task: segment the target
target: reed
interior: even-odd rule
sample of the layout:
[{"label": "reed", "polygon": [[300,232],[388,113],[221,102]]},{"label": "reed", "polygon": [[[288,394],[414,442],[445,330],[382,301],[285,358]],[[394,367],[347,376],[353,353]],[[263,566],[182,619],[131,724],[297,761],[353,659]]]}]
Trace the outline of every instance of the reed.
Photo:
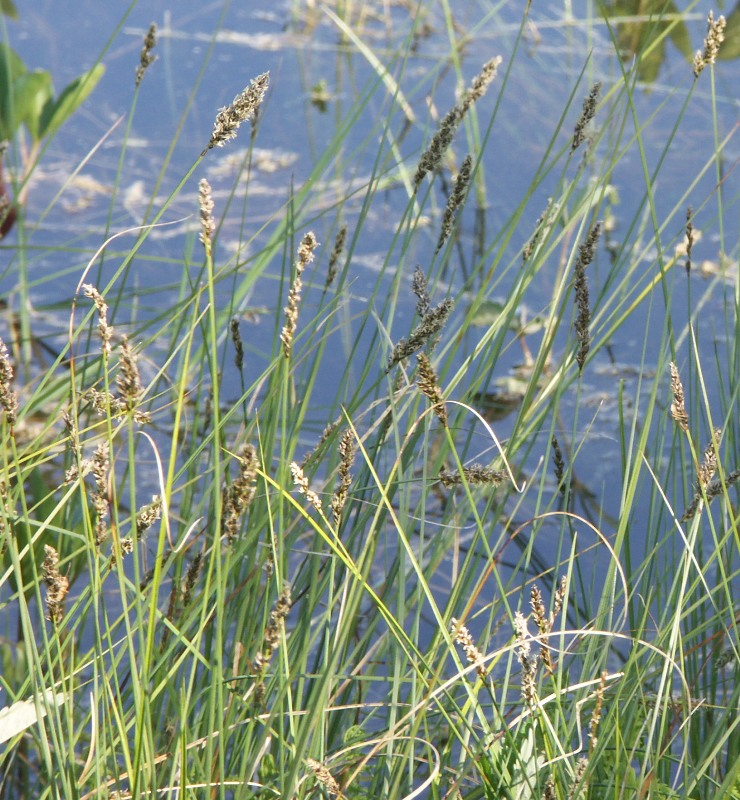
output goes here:
[{"label": "reed", "polygon": [[[137,66],[115,59],[110,69],[136,69],[137,81],[107,217],[88,239],[63,234],[62,193],[45,210],[19,205],[16,229],[2,241],[13,283],[0,344],[0,606],[0,800],[7,798],[404,798],[733,797],[740,778],[738,615],[733,593],[738,577],[737,287],[724,279],[738,248],[726,216],[738,209],[723,168],[733,138],[722,135],[720,81],[690,78],[719,70],[731,20],[710,16],[706,41],[681,83],[641,96],[650,58],[684,23],[673,16],[644,21],[641,53],[623,61],[619,35],[610,46],[615,71],[601,70],[608,54],[577,43],[556,81],[525,53],[542,10],[527,6],[513,33],[486,8],[462,17],[452,5],[338,4],[329,8],[297,3],[285,22],[292,38],[339,32],[337,75],[305,75],[308,88],[324,78],[329,89],[295,98],[285,69],[266,68],[223,107],[197,85],[147,179],[148,195],[135,230],[123,229],[134,125],[178,41],[171,36],[154,63],[155,27],[149,28]],[[260,173],[265,151],[294,130],[310,139],[319,108],[310,99],[337,112],[288,172]],[[663,179],[709,97],[712,147],[700,169],[681,151],[682,178]],[[627,24],[612,11],[607,29],[596,14],[541,33],[603,44],[605,32]],[[476,56],[494,23],[506,60]],[[51,279],[64,296],[47,303],[41,289]],[[526,175],[522,192],[506,184],[510,170]],[[538,97],[536,116],[520,92],[524,84]],[[204,47],[202,71],[223,71]],[[207,34],[216,44],[230,27],[227,8],[222,27]],[[725,275],[705,278],[714,256]],[[194,130],[205,106],[210,132]],[[170,160],[175,151],[190,154],[184,167]],[[391,46],[380,50],[379,20]],[[49,334],[52,313],[64,320]]]}]

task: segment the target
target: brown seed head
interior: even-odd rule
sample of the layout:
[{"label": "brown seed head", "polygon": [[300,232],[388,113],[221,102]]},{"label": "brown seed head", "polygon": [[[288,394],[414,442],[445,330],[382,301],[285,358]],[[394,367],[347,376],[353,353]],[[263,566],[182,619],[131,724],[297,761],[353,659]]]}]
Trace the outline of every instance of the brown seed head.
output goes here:
[{"label": "brown seed head", "polygon": [[580,372],[582,372],[590,346],[590,334],[589,330],[590,320],[589,291],[586,276],[586,269],[593,259],[601,228],[600,223],[596,223],[589,233],[584,243],[580,246],[574,269],[574,283],[577,312],[575,327],[576,336],[578,341],[578,349],[576,357]]},{"label": "brown seed head", "polygon": [[120,345],[119,368],[116,383],[123,406],[127,412],[131,413],[138,422],[147,422],[151,419],[148,413],[137,411],[143,391],[137,363],[138,359],[127,338],[124,336]]},{"label": "brown seed head", "polygon": [[401,339],[394,347],[386,367],[386,373],[390,372],[393,366],[413,354],[420,349],[435,336],[442,328],[453,307],[451,299],[446,299],[435,307],[428,310],[424,315],[419,325],[413,331],[408,339]]},{"label": "brown seed head", "polygon": [[43,579],[47,587],[47,617],[52,623],[57,624],[64,618],[64,602],[69,590],[69,579],[60,573],[58,566],[59,556],[55,548],[49,545],[44,545],[45,557],[42,568]]},{"label": "brown seed head", "polygon": [[222,533],[226,538],[228,543],[232,543],[238,532],[240,521],[244,513],[253,501],[256,491],[257,473],[261,466],[256,449],[252,444],[246,443],[238,456],[239,473],[232,483],[223,489],[222,496]]},{"label": "brown seed head", "polygon": [[252,663],[252,671],[263,676],[265,668],[266,668],[280,643],[284,627],[284,621],[288,616],[292,603],[290,586],[286,585],[271,612],[264,634],[262,648],[256,655]]},{"label": "brown seed head", "polygon": [[110,507],[109,503],[108,486],[110,467],[109,447],[107,442],[101,442],[96,449],[92,461],[92,471],[95,487],[91,497],[96,519],[96,542],[98,546],[106,539],[108,531],[107,523]]},{"label": "brown seed head", "polygon": [[594,117],[597,109],[598,101],[601,89],[601,83],[597,82],[593,84],[588,95],[584,100],[581,114],[575,126],[571,149],[571,154],[582,144],[586,137],[586,129],[588,125]]},{"label": "brown seed head", "polygon": [[18,403],[17,393],[13,387],[14,377],[14,372],[9,353],[7,347],[2,339],[0,339],[0,406],[3,409],[7,423],[12,432],[17,419]]},{"label": "brown seed head", "polygon": [[301,276],[306,266],[314,260],[314,251],[319,245],[313,232],[309,232],[304,235],[298,249],[298,258],[295,265],[296,274],[289,293],[287,305],[284,309],[285,317],[285,323],[281,333],[281,340],[284,356],[290,359],[293,341],[297,327],[298,313],[302,291],[302,283]]},{"label": "brown seed head", "polygon": [[417,384],[422,393],[432,403],[435,414],[444,427],[448,427],[448,421],[447,412],[442,391],[439,385],[438,379],[430,360],[425,353],[421,352],[417,354],[418,367]]},{"label": "brown seed head", "polygon": [[455,180],[453,189],[447,202],[443,217],[440,234],[435,252],[439,252],[450,235],[452,233],[457,212],[462,205],[466,195],[471,173],[472,165],[472,156],[467,155],[464,160],[459,172]]},{"label": "brown seed head", "polygon": [[428,312],[430,308],[430,298],[428,290],[428,281],[421,267],[417,265],[414,270],[412,281],[412,291],[417,298],[416,312],[418,316],[423,318]]},{"label": "brown seed head", "polygon": [[229,140],[235,138],[239,127],[243,122],[254,120],[263,101],[269,85],[269,72],[265,72],[250,81],[250,85],[235,97],[231,105],[220,109],[215,121],[212,135],[207,148],[222,147]]},{"label": "brown seed head", "polygon": [[427,173],[435,171],[439,166],[452,141],[453,137],[461,118],[459,107],[455,106],[444,117],[428,148],[421,156],[413,181],[415,192]]},{"label": "brown seed head", "polygon": [[326,789],[331,794],[338,795],[342,794],[340,786],[327,767],[319,762],[311,758],[307,758],[306,763],[313,773],[318,783]]},{"label": "brown seed head", "polygon": [[472,636],[466,626],[462,624],[456,619],[452,617],[451,622],[451,633],[454,637],[457,644],[461,646],[469,664],[476,664],[476,671],[481,680],[487,679],[487,671],[484,665],[484,657],[480,650],[476,646]]},{"label": "brown seed head", "polygon": [[683,432],[688,432],[688,427],[689,419],[686,411],[684,393],[677,366],[671,361],[669,365],[671,380],[671,388],[673,396],[673,401],[670,408],[671,415],[676,423]]},{"label": "brown seed head", "polygon": [[334,243],[329,259],[325,284],[327,290],[335,280],[338,269],[338,262],[344,251],[347,233],[347,225],[343,223],[336,235]]},{"label": "brown seed head", "polygon": [[157,58],[151,53],[156,45],[156,25],[152,22],[144,39],[143,46],[140,55],[140,63],[136,69],[135,87],[139,86],[147,69]]},{"label": "brown seed head", "polygon": [[138,539],[161,517],[162,499],[160,495],[153,495],[150,503],[139,509],[136,518],[136,533]]},{"label": "brown seed head", "polygon": [[506,479],[506,472],[500,471],[478,464],[473,464],[462,468],[462,473],[456,470],[450,471],[443,468],[439,473],[439,479],[443,486],[448,488],[462,484],[464,479],[468,484],[475,485],[487,485],[498,486]]},{"label": "brown seed head", "polygon": [[339,446],[340,462],[338,470],[338,484],[332,497],[331,505],[335,526],[338,530],[341,519],[342,513],[345,506],[352,480],[351,469],[355,456],[355,439],[352,430],[348,428],[341,437]]},{"label": "brown seed head", "polygon": [[230,320],[230,331],[235,350],[235,354],[234,361],[236,366],[239,371],[243,371],[244,359],[244,351],[243,344],[240,332],[239,322],[238,318],[235,317]]},{"label": "brown seed head", "polygon": [[496,76],[498,68],[503,60],[501,56],[496,56],[486,62],[480,72],[473,80],[470,87],[466,92],[461,100],[459,108],[459,113],[461,118],[465,115],[472,105],[486,93],[487,89]]}]

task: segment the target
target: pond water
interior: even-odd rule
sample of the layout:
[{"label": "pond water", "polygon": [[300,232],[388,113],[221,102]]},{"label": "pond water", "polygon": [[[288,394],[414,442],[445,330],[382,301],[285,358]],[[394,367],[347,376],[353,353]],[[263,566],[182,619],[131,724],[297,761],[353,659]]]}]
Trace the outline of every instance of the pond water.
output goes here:
[{"label": "pond water", "polygon": [[[350,230],[359,213],[388,110],[387,93],[374,91],[378,73],[325,7],[312,3],[133,2],[124,15],[120,4],[46,2],[23,10],[19,22],[5,21],[7,38],[29,66],[47,68],[61,87],[101,56],[107,72],[93,95],[51,143],[31,181],[25,219],[31,299],[38,313],[36,335],[63,342],[73,287],[106,235],[149,220],[152,193],[162,202],[177,185],[209,140],[215,113],[259,73],[270,70],[271,90],[259,127],[248,199],[233,198],[219,234],[219,257],[243,259],[248,270],[250,249],[267,238],[260,230],[281,213],[292,186],[297,191],[320,160],[359,95],[369,96],[345,147],[325,173],[306,220],[327,250],[336,231],[333,214],[320,215],[339,201]],[[502,97],[495,86],[477,106],[482,131],[494,110],[497,118],[482,164],[488,193],[483,248],[507,264],[527,241],[561,174],[544,175],[510,236],[499,236],[529,190],[569,101],[570,113],[554,141],[567,143],[582,99],[595,79],[603,82],[605,96],[621,83],[621,70],[609,29],[586,3],[534,5]],[[633,86],[634,117],[649,121],[640,141],[620,159],[613,172],[615,228],[608,235],[616,250],[641,237],[649,223],[643,207],[645,177],[664,157],[654,195],[657,219],[666,220],[665,247],[670,250],[682,241],[686,205],[701,207],[716,194],[716,170],[707,167],[714,149],[708,76],[703,76],[691,100],[692,109],[675,129],[681,103],[693,85],[690,66],[669,41],[656,78]],[[580,390],[579,473],[603,520],[615,520],[620,510],[620,410],[639,404],[664,364],[658,363],[664,316],[660,284],[655,284],[656,302],[645,304],[611,334],[609,351],[585,374]],[[235,143],[210,153],[160,221],[172,223],[154,232],[128,271],[129,305],[119,313],[141,319],[166,313],[181,281],[183,259],[197,237],[197,180],[204,175],[211,180],[218,212],[229,202],[249,137],[244,129]],[[411,170],[433,127],[429,114],[439,119],[455,101],[455,67],[438,56],[449,49],[442,6],[432,6],[412,56],[393,72],[416,120],[398,145]],[[459,62],[464,86],[492,56],[502,55],[501,76],[507,70],[519,30],[521,5],[456,2],[450,6],[458,27],[471,35]],[[346,317],[373,296],[389,240],[408,200],[399,181],[393,179],[363,221],[363,234],[354,247]],[[707,356],[722,345],[724,304],[735,295],[736,260],[729,277],[671,274],[671,305],[678,310],[701,298],[702,311],[692,318]],[[368,3],[356,16],[353,33],[378,59],[398,65],[397,54],[412,32],[412,16],[402,3]],[[726,206],[702,218],[703,237],[694,250],[694,262],[717,265],[719,223],[737,258],[738,183],[734,171],[740,149],[736,136],[724,148]],[[240,299],[237,311],[249,323],[252,377],[259,375],[275,334],[271,324],[260,324],[260,310],[282,306],[277,264]],[[732,60],[716,64],[718,129],[727,136],[737,129],[740,65]],[[416,300],[409,290],[412,262],[428,263],[433,252],[438,220],[431,221],[429,240],[403,256],[408,275],[396,320],[411,318]],[[133,117],[134,73],[144,33],[152,20],[159,26],[157,60],[145,76]],[[327,405],[360,368],[346,361],[349,345],[337,336],[339,368],[323,372]],[[549,305],[559,270],[554,257],[552,272],[529,287],[524,299],[530,318]],[[15,303],[18,264],[13,233],[4,244],[0,288]],[[470,209],[461,219],[461,248],[470,255],[482,221]],[[610,292],[610,261],[604,256],[593,269],[591,291],[596,299]],[[693,50],[701,47],[707,9],[695,7],[685,16]],[[307,449],[327,422],[326,408],[311,408],[305,435]],[[501,354],[496,378],[506,378],[522,358],[522,349],[513,345]],[[484,328],[461,330],[456,346],[460,360],[474,347]],[[512,279],[504,269],[491,279],[490,300],[506,296]],[[118,264],[125,245],[118,244],[95,281],[103,285]],[[456,263],[448,275],[453,295],[464,284],[464,267]],[[534,473],[547,441],[533,444],[529,468]],[[510,433],[514,415],[495,423],[501,439]],[[642,255],[647,270],[658,254],[648,247]],[[319,286],[306,299],[308,309],[320,300]],[[678,351],[685,359],[690,343],[684,334]],[[563,417],[562,430],[568,436],[573,421]],[[383,274],[390,290],[394,268]],[[118,164],[124,137],[127,142],[124,161]],[[358,186],[357,196],[348,198],[350,185]],[[227,379],[226,392],[239,393]],[[74,181],[68,178],[85,161]]]}]

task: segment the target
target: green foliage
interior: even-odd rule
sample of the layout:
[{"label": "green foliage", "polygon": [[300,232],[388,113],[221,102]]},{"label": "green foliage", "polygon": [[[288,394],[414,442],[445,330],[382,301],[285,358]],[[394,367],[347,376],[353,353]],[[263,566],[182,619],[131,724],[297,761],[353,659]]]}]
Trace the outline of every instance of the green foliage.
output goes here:
[{"label": "green foliage", "polygon": [[[733,591],[740,575],[737,492],[738,291],[727,275],[738,248],[723,220],[739,206],[723,171],[728,140],[714,111],[700,127],[714,130],[705,162],[694,175],[682,150],[680,178],[664,173],[677,143],[696,133],[693,107],[717,89],[709,80],[697,100],[690,74],[657,105],[636,92],[642,66],[622,63],[617,41],[600,96],[591,78],[562,69],[567,91],[549,116],[522,101],[521,89],[554,78],[520,50],[531,31],[526,13],[513,34],[486,10],[471,23],[445,4],[390,8],[379,50],[375,16],[308,8],[286,23],[298,33],[329,23],[344,47],[334,77],[304,64],[306,126],[291,126],[307,137],[318,117],[326,127],[299,168],[273,174],[270,193],[257,173],[284,89],[273,74],[268,101],[238,133],[233,161],[198,140],[189,103],[161,160],[135,232],[120,230],[129,220],[128,122],[105,225],[86,240],[38,224],[5,253],[17,271],[7,311],[9,354],[0,364],[0,688],[0,797],[80,798],[113,797],[404,798],[679,797],[700,800],[736,793],[740,755],[737,609]],[[0,121],[12,136],[24,125],[34,143],[54,133],[101,76],[96,66],[54,98],[48,74],[30,71],[5,47]],[[717,248],[718,275],[685,274],[688,198],[706,247]],[[483,94],[470,51],[487,30],[499,31],[507,58]],[[470,164],[469,182],[440,248],[438,225],[461,163]],[[520,195],[500,189],[502,157],[528,176]],[[199,211],[202,233],[162,223]],[[664,40],[681,26],[655,16],[652,32]],[[600,220],[603,235],[586,260],[581,245]],[[191,153],[174,189],[172,151]],[[596,70],[576,38],[570,62]],[[61,296],[48,303],[36,294],[52,278]],[[598,97],[588,120],[577,123],[585,97]],[[414,185],[421,152],[435,165]],[[643,56],[657,46],[650,38],[637,41]],[[708,172],[709,198],[696,188]],[[706,430],[723,429],[709,448]],[[595,36],[596,18],[579,21]]]},{"label": "green foliage", "polygon": [[0,139],[11,141],[21,126],[25,126],[34,143],[54,134],[88,97],[104,74],[105,69],[102,64],[97,64],[68,84],[55,99],[51,76],[47,71],[39,70],[29,71],[19,56],[6,43],[0,43]]}]

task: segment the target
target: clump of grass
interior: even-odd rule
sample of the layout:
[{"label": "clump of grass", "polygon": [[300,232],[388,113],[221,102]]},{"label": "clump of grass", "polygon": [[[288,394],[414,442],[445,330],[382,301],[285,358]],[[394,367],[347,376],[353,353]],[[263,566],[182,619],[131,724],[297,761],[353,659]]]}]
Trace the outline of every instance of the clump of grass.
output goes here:
[{"label": "clump of grass", "polygon": [[[565,128],[573,102],[537,124],[542,156],[519,200],[487,199],[492,154],[504,153],[499,109],[519,84],[510,70],[491,93],[500,59],[491,59],[439,126],[414,174],[408,120],[435,104],[449,65],[465,68],[469,34],[448,18],[449,52],[423,33],[431,6],[412,12],[413,38],[380,58],[362,34],[363,19],[350,6],[326,14],[377,73],[335,118],[347,120],[321,155],[268,197],[254,183],[256,127],[270,79],[264,71],[218,116],[208,149],[226,144],[248,120],[253,132],[230,196],[245,197],[244,213],[219,207],[219,248],[211,185],[198,184],[199,221],[149,250],[149,238],[183,195],[204,155],[196,152],[168,201],[154,187],[145,225],[125,247],[102,230],[80,266],[85,312],[72,318],[68,339],[36,340],[30,303],[9,312],[11,336],[0,348],[0,406],[4,416],[0,493],[0,600],[8,612],[0,643],[3,705],[0,796],[83,797],[250,793],[256,797],[476,797],[729,796],[737,781],[737,616],[732,589],[738,570],[733,498],[740,472],[720,459],[718,431],[701,456],[690,430],[723,428],[722,454],[737,451],[733,401],[737,345],[734,294],[719,281],[700,283],[694,269],[688,310],[674,291],[684,257],[667,232],[692,244],[685,197],[656,205],[653,192],[672,145],[666,140],[656,173],[630,181],[636,213],[619,206],[614,186],[638,144],[622,137],[637,122],[643,144],[651,123],[634,92],[640,65],[624,67],[624,80],[593,84],[574,132]],[[443,210],[420,183],[445,163],[456,137],[465,138],[461,165]],[[179,247],[176,279],[163,290],[132,280],[148,257],[163,274],[160,247]],[[705,358],[704,308],[726,290],[725,335]],[[607,270],[595,258],[602,219],[619,218]],[[622,365],[625,328],[646,343],[636,364]],[[309,271],[321,237],[334,238],[325,273]],[[32,265],[35,230],[27,225],[17,243],[19,261]],[[526,20],[511,43],[511,70],[517,69]],[[380,256],[378,275],[357,267],[369,251]],[[417,74],[415,47],[440,68]],[[534,125],[519,97],[522,137]],[[588,138],[592,145],[578,166],[570,157]],[[506,418],[487,398],[509,398]],[[59,242],[66,263],[81,247]],[[334,104],[348,97],[338,73]],[[440,232],[426,225],[441,210]],[[683,521],[672,509],[687,502]]]}]

